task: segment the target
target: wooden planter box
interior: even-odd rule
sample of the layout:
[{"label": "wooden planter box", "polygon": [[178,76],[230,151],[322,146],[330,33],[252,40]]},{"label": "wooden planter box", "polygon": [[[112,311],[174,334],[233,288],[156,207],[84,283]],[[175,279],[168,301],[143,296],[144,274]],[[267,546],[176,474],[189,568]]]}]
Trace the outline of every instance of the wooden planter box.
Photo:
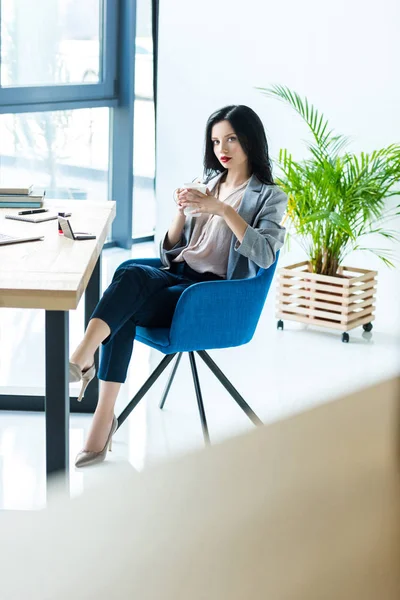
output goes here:
[{"label": "wooden planter box", "polygon": [[376,281],[377,272],[343,266],[338,268],[338,276],[326,276],[312,273],[310,263],[306,261],[278,269],[277,308],[277,318],[294,321],[331,328],[345,332],[360,326],[369,324],[374,320]]}]

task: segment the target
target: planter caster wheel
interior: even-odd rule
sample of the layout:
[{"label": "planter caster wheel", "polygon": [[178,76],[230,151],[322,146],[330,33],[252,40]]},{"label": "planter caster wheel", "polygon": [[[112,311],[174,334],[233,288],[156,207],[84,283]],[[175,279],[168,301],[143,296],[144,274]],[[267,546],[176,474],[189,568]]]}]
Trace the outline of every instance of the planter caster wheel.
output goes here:
[{"label": "planter caster wheel", "polygon": [[349,334],[346,332],[345,331],[342,335],[342,342],[344,343],[348,343],[350,338],[349,339]]},{"label": "planter caster wheel", "polygon": [[364,331],[369,332],[373,329],[373,327],[372,323],[367,323],[363,325],[363,327]]},{"label": "planter caster wheel", "polygon": [[283,330],[284,328],[284,324],[282,320],[278,320],[277,325],[277,329],[279,330]]}]

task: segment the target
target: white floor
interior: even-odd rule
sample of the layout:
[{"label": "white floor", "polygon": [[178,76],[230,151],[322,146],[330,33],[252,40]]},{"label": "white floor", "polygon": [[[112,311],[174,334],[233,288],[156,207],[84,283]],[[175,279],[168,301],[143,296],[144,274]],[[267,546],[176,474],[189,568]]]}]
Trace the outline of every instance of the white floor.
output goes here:
[{"label": "white floor", "polygon": [[[400,282],[397,272],[382,266],[374,257],[354,255],[346,264],[379,269],[379,280],[376,319],[372,334],[363,334],[362,329],[353,330],[349,344],[340,343],[340,333],[285,322],[285,331],[277,331],[275,315],[275,289],[271,290],[253,340],[245,346],[224,350],[209,351],[212,357],[264,422],[268,423],[393,375],[399,371],[400,312],[399,307]],[[115,462],[127,461],[138,471],[160,461],[203,447],[203,441],[188,358],[184,355],[173,383],[164,412],[157,409],[170,369],[164,373],[115,437],[114,450],[103,464],[78,471],[72,466],[70,470],[71,491],[74,496],[100,478],[105,478]],[[45,503],[44,414],[13,412],[0,412],[0,508],[8,510],[27,510],[41,508]],[[0,311],[0,377],[1,393],[43,393],[44,371],[44,317],[42,312],[4,309]],[[241,434],[254,427],[199,358],[197,362],[212,442],[217,443],[237,434]],[[118,400],[117,413],[121,410],[164,356],[136,342],[128,379]],[[103,267],[103,285],[107,284],[118,264],[131,256],[155,256],[157,251],[153,243],[134,246],[133,251],[111,250],[104,252]],[[82,446],[91,417],[71,415],[70,464]],[[83,333],[83,306],[70,316],[70,347],[74,347]],[[281,255],[281,266],[303,259],[293,251]]]}]

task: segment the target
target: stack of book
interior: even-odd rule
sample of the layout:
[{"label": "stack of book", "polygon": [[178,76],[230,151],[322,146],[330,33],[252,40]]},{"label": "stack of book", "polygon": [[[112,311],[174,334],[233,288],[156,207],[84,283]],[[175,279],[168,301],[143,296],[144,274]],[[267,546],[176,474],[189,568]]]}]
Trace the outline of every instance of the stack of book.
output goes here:
[{"label": "stack of book", "polygon": [[42,208],[45,193],[37,195],[33,193],[32,186],[26,188],[0,187],[0,208]]}]

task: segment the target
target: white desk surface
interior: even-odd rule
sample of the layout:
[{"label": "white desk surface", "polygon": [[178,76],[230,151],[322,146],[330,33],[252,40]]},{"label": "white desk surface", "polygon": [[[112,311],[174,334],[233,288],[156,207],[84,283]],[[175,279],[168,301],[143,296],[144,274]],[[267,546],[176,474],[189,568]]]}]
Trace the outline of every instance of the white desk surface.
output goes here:
[{"label": "white desk surface", "polygon": [[107,236],[116,211],[115,201],[99,202],[76,200],[46,200],[43,207],[54,213],[65,211],[71,212],[70,222],[74,231],[87,231],[96,235],[96,240],[73,241],[58,234],[58,220],[39,223],[32,223],[5,219],[5,215],[15,213],[23,209],[14,209],[4,208],[0,209],[0,233],[11,235],[44,235],[44,240],[40,241],[0,246],[0,307],[29,308],[40,308],[50,310],[64,310],[75,309],[88,283]]}]

